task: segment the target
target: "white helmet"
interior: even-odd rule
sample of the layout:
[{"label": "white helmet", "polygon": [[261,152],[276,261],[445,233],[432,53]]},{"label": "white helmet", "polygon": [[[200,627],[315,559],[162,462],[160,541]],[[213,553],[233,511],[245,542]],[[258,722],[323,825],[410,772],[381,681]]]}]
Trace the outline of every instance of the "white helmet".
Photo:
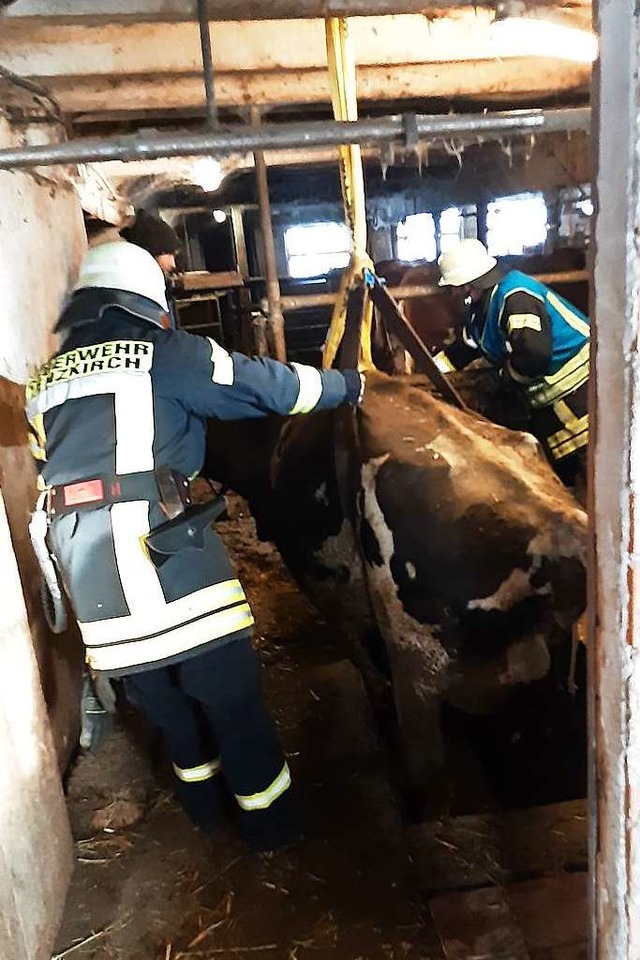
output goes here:
[{"label": "white helmet", "polygon": [[441,273],[440,286],[451,286],[458,287],[477,280],[497,266],[497,262],[495,258],[489,255],[487,250],[480,240],[472,239],[464,239],[438,258],[438,266]]},{"label": "white helmet", "polygon": [[75,290],[96,287],[126,291],[148,298],[168,311],[165,281],[163,271],[152,255],[137,245],[122,240],[102,244],[92,248],[88,251],[81,266]]}]

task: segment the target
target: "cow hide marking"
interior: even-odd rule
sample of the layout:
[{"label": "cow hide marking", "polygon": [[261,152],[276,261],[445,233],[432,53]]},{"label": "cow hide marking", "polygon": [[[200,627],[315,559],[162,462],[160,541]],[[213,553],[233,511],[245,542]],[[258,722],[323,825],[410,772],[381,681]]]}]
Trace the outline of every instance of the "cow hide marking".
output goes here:
[{"label": "cow hide marking", "polygon": [[363,463],[361,472],[363,497],[362,502],[363,518],[367,523],[376,541],[381,560],[380,564],[366,563],[366,570],[372,604],[382,632],[390,647],[407,647],[421,652],[421,677],[414,680],[432,693],[438,686],[436,680],[449,663],[449,657],[435,636],[429,625],[420,623],[407,613],[398,595],[398,589],[391,570],[391,562],[395,552],[393,533],[387,524],[376,494],[376,482],[378,472],[390,457],[386,454]]},{"label": "cow hide marking", "polygon": [[495,592],[487,597],[470,600],[467,605],[467,609],[471,610],[494,611],[505,611],[510,609],[518,603],[537,592],[532,586],[530,578],[530,572],[516,568],[511,573],[499,586]]}]

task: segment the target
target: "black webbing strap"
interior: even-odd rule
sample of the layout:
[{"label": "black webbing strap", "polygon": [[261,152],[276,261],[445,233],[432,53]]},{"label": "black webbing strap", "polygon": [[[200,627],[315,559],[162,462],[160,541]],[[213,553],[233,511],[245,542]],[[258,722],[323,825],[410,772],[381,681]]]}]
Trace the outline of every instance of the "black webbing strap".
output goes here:
[{"label": "black webbing strap", "polygon": [[[50,487],[47,493],[47,511],[50,517],[57,517],[80,510],[93,509],[109,504],[142,500],[163,502],[165,498],[164,492],[161,488],[164,484],[164,477],[160,477],[156,471],[141,472],[88,478],[67,484]],[[174,471],[169,471],[174,488],[183,503],[189,502],[189,484],[187,478]]]},{"label": "black webbing strap", "polygon": [[465,410],[466,406],[446,375],[437,366],[434,359],[427,348],[413,328],[407,321],[398,305],[390,294],[387,288],[376,278],[371,291],[371,297],[376,307],[379,311],[389,331],[396,336],[404,348],[411,354],[415,361],[417,370],[426,374],[445,400],[449,401],[460,409]]}]

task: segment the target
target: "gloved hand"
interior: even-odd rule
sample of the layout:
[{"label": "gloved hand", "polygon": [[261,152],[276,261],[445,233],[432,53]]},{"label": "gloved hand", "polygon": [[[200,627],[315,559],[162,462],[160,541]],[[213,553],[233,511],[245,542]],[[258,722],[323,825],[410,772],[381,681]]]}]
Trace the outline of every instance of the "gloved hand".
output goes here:
[{"label": "gloved hand", "polygon": [[365,375],[356,370],[348,369],[341,371],[346,383],[347,391],[345,402],[351,405],[356,406],[362,403],[364,395],[366,383]]}]

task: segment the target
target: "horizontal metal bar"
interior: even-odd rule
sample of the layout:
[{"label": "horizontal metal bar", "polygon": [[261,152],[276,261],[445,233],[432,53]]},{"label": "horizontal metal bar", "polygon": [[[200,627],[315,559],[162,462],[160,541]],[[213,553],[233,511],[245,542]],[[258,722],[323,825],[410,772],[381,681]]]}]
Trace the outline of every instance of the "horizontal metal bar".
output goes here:
[{"label": "horizontal metal bar", "polygon": [[[379,143],[403,142],[406,137],[405,126],[400,115],[351,122],[323,121],[220,128],[203,132],[176,132],[169,134],[138,134],[104,139],[90,138],[55,144],[5,149],[0,151],[0,170],[41,166],[115,160],[127,161],[146,160],[179,156],[223,155],[273,149],[307,149],[353,143],[367,146]],[[570,108],[554,110],[529,110],[483,114],[419,116],[415,119],[420,140],[480,138],[489,139],[510,135],[537,134],[562,131],[588,130],[590,125],[590,108]]]},{"label": "horizontal metal bar", "polygon": [[[337,301],[338,293],[322,293],[320,294],[282,296],[281,301],[283,310],[289,312],[318,307],[330,307]],[[399,286],[389,288],[389,292],[396,301],[435,295],[442,292],[442,288],[436,285],[419,284]],[[586,281],[589,276],[588,271],[583,270],[541,274],[534,276],[537,280],[548,285],[554,285]],[[267,309],[266,299],[261,302],[261,309]]]}]

